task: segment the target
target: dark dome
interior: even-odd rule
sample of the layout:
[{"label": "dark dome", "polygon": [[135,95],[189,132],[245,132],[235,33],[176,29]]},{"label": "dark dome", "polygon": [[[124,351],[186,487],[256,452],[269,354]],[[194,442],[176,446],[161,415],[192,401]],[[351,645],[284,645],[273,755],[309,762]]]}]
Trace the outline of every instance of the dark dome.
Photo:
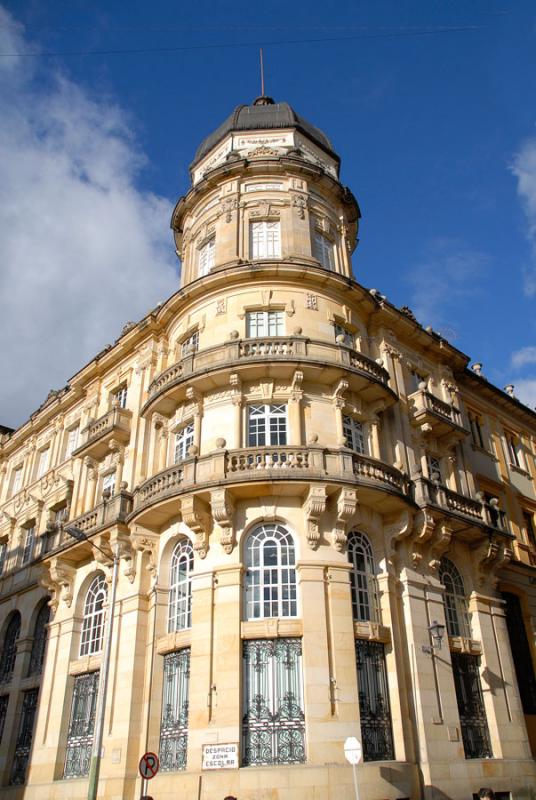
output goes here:
[{"label": "dark dome", "polygon": [[229,133],[236,131],[242,131],[295,128],[305,134],[320,147],[338,160],[330,141],[323,132],[299,115],[286,103],[275,103],[271,97],[259,97],[250,105],[240,105],[235,110],[216,130],[202,141],[196,152],[193,163],[197,163]]}]

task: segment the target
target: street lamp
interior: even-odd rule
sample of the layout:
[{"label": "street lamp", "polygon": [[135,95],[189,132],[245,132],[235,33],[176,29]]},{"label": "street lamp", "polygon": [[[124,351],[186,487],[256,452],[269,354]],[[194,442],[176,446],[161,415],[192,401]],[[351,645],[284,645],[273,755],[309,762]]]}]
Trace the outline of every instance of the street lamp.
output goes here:
[{"label": "street lamp", "polygon": [[[119,562],[119,545],[116,544],[113,549],[113,566],[110,601],[108,605],[102,659],[102,666],[100,672],[95,718],[95,731],[89,773],[88,792],[87,796],[88,800],[96,800],[100,769],[104,727],[104,717],[107,693],[112,640],[117,581]],[[87,541],[109,559],[109,554],[93,541],[89,540],[86,534],[76,527],[65,527],[64,530],[73,538],[80,542]]]},{"label": "street lamp", "polygon": [[434,620],[428,629],[431,635],[432,639],[432,646],[434,649],[441,650],[442,646],[442,640],[444,636],[445,629],[445,625],[438,623],[437,620]]}]

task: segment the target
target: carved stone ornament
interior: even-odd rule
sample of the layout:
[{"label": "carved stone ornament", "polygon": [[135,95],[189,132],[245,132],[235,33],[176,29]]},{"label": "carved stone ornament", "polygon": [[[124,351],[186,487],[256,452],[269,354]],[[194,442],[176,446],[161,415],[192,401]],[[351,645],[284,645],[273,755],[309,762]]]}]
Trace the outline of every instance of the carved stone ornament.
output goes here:
[{"label": "carved stone ornament", "polygon": [[448,551],[452,540],[453,532],[446,522],[442,522],[437,526],[432,539],[432,544],[430,550],[429,568],[435,573],[439,567],[442,556]]},{"label": "carved stone ornament", "polygon": [[294,195],[292,199],[292,206],[297,208],[298,215],[301,219],[305,219],[305,210],[307,206],[307,197],[303,195]]},{"label": "carved stone ornament", "polygon": [[326,509],[327,497],[326,487],[319,485],[312,485],[309,491],[304,507],[306,522],[306,535],[308,543],[311,549],[316,550],[320,542],[320,534],[319,525],[320,519]]},{"label": "carved stone ornament", "polygon": [[206,504],[194,495],[183,498],[181,502],[181,512],[184,523],[195,533],[196,539],[194,543],[194,550],[202,560],[207,554],[209,545],[208,541],[211,528],[211,518]]},{"label": "carved stone ornament", "polygon": [[52,608],[57,607],[59,601],[63,601],[70,608],[73,598],[73,587],[76,571],[74,567],[57,557],[49,561],[48,570],[48,578],[46,578],[46,587],[53,595],[53,603]]},{"label": "carved stone ornament", "polygon": [[233,526],[234,510],[235,512],[233,497],[228,489],[218,489],[211,492],[210,497],[210,501],[213,520],[220,526],[220,543],[223,549],[226,554],[231,554],[234,546]]},{"label": "carved stone ornament", "polygon": [[511,548],[506,544],[498,536],[492,536],[475,546],[474,551],[473,559],[478,575],[478,585],[481,589],[488,581],[492,588],[496,588],[499,579],[497,575],[498,571],[506,564],[510,561],[513,555]]},{"label": "carved stone ornament", "polygon": [[337,500],[336,511],[336,518],[332,535],[332,543],[334,548],[340,553],[346,545],[348,528],[355,516],[358,508],[358,503],[357,490],[344,488],[340,490]]},{"label": "carved stone ornament", "polygon": [[156,577],[157,567],[158,537],[145,532],[135,531],[131,535],[131,542],[133,550],[142,554],[147,554],[148,558],[147,569],[150,573],[152,577]]},{"label": "carved stone ornament", "polygon": [[335,386],[333,390],[332,401],[336,408],[342,409],[346,404],[345,395],[348,390],[349,386],[348,381],[342,378]]},{"label": "carved stone ornament", "polygon": [[247,153],[247,158],[277,157],[280,155],[280,151],[278,149],[270,148],[266,146],[260,146]]},{"label": "carved stone ornament", "polygon": [[423,549],[426,543],[430,541],[434,532],[436,525],[436,519],[424,509],[417,514],[413,530],[413,534],[411,552],[412,565],[416,570],[422,560],[423,556]]},{"label": "carved stone ornament", "polygon": [[317,296],[311,293],[307,293],[305,297],[305,305],[307,309],[314,310],[318,310],[318,305]]},{"label": "carved stone ornament", "polygon": [[233,197],[231,198],[226,198],[223,200],[221,205],[223,213],[225,214],[225,219],[226,223],[230,223],[232,219],[232,212],[238,208],[238,197]]},{"label": "carved stone ornament", "polygon": [[291,394],[290,398],[292,402],[300,402],[303,398],[303,391],[302,386],[304,375],[301,370],[296,370],[293,376],[291,388]]},{"label": "carved stone ornament", "polygon": [[226,310],[226,299],[224,298],[218,298],[216,301],[216,315],[220,315],[225,314]]},{"label": "carved stone ornament", "polygon": [[410,535],[413,529],[414,512],[405,509],[395,518],[388,521],[385,526],[385,532],[386,540],[389,544],[390,556],[392,557],[396,550],[398,544]]}]

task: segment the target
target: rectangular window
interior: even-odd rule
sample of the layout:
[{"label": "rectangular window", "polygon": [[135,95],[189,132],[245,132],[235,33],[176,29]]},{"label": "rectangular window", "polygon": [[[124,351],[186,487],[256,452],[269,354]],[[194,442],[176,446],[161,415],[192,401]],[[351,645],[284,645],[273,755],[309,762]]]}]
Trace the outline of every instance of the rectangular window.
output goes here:
[{"label": "rectangular window", "polygon": [[113,406],[123,409],[127,408],[126,407],[127,401],[127,386],[125,385],[115,391],[112,396],[112,402]]},{"label": "rectangular window", "polygon": [[506,439],[508,456],[510,464],[519,468],[520,469],[525,469],[525,463],[522,448],[521,440],[517,435],[507,432],[505,435]]},{"label": "rectangular window", "polygon": [[384,643],[358,639],[355,643],[360,715],[361,732],[364,761],[394,760],[394,752],[389,698]]},{"label": "rectangular window", "polygon": [[96,706],[99,681],[99,671],[75,676],[73,694],[67,740],[66,754],[63,778],[73,778],[87,776],[89,772],[94,731]]},{"label": "rectangular window", "polygon": [[29,563],[33,557],[35,541],[35,527],[34,526],[24,529],[23,538],[22,565]]},{"label": "rectangular window", "polygon": [[37,478],[41,478],[47,471],[49,462],[50,448],[47,448],[39,452],[39,456],[37,472]]},{"label": "rectangular window", "polygon": [[422,383],[426,383],[425,377],[421,374],[414,370],[411,370],[409,374],[409,393],[411,394],[419,390]]},{"label": "rectangular window", "polygon": [[277,221],[261,221],[250,223],[250,259],[275,258],[281,257],[280,229],[280,223]]},{"label": "rectangular window", "polygon": [[527,543],[536,549],[536,531],[534,525],[534,516],[532,512],[527,511],[523,511],[523,517],[526,537]]},{"label": "rectangular window", "polygon": [[328,238],[319,231],[315,230],[313,234],[313,257],[319,261],[324,268],[333,271],[335,268],[334,245]]},{"label": "rectangular window", "polygon": [[115,472],[106,474],[103,478],[102,487],[102,494],[108,497],[114,496],[115,492],[115,488],[116,476]]},{"label": "rectangular window", "polygon": [[302,671],[302,644],[299,638],[281,638],[273,640],[247,640],[243,642],[244,700],[243,719],[243,766],[290,764],[305,762],[305,728]]},{"label": "rectangular window", "polygon": [[7,541],[2,541],[0,544],[0,577],[3,573],[7,556],[7,547],[8,549]]},{"label": "rectangular window", "polygon": [[440,459],[435,456],[428,454],[426,457],[427,462],[428,476],[430,480],[442,482],[442,477],[441,464]]},{"label": "rectangular window", "polygon": [[480,416],[473,412],[469,411],[468,415],[470,426],[471,436],[473,444],[477,447],[484,448],[484,442],[482,428],[482,421]]},{"label": "rectangular window", "polygon": [[[355,343],[353,335],[342,325],[338,323],[334,323],[334,334],[336,342],[341,343],[346,346],[353,348]],[[344,340],[340,340],[341,335]]]},{"label": "rectangular window", "polygon": [[79,426],[76,426],[68,431],[65,458],[70,458],[73,452],[78,447],[79,431]]},{"label": "rectangular window", "polygon": [[186,769],[188,733],[188,714],[190,667],[190,649],[187,648],[164,656],[164,674],[159,756],[161,769],[165,771],[177,771]]},{"label": "rectangular window", "polygon": [[251,405],[248,409],[248,447],[263,446],[287,445],[287,423],[286,404],[276,404],[268,405],[263,404],[259,405]]},{"label": "rectangular window", "polygon": [[283,311],[254,311],[252,312],[247,312],[246,319],[246,336],[250,338],[280,336],[284,336],[284,315]]},{"label": "rectangular window", "polygon": [[362,423],[347,415],[343,415],[343,432],[347,447],[358,453],[362,454],[366,454],[366,448],[365,437]]},{"label": "rectangular window", "polygon": [[179,432],[175,436],[175,440],[174,463],[176,464],[188,457],[189,453],[188,454],[189,447],[193,445],[194,441],[194,424],[191,423],[187,425]]},{"label": "rectangular window", "polygon": [[520,697],[524,714],[529,715],[536,715],[536,676],[534,671],[529,641],[519,597],[511,593],[502,593],[502,597],[505,602],[506,621],[508,633],[519,689]]},{"label": "rectangular window", "polygon": [[13,475],[12,492],[13,495],[19,492],[22,487],[23,467],[19,466],[13,471]]},{"label": "rectangular window", "polygon": [[479,669],[479,657],[458,653],[451,653],[452,666],[465,758],[491,758],[492,754],[482,692]]},{"label": "rectangular window", "polygon": [[197,351],[199,346],[199,332],[195,331],[192,335],[182,342],[181,347],[181,355],[183,358],[188,355],[192,353]]},{"label": "rectangular window", "polygon": [[7,713],[9,699],[9,695],[4,695],[0,697],[0,744],[2,740],[5,724]]},{"label": "rectangular window", "polygon": [[16,741],[15,749],[10,781],[10,785],[24,785],[26,777],[26,772],[32,744],[34,726],[38,699],[38,688],[23,692],[22,707],[18,733]]},{"label": "rectangular window", "polygon": [[214,266],[215,262],[215,237],[211,237],[199,250],[198,259],[198,270],[199,276],[206,276]]}]

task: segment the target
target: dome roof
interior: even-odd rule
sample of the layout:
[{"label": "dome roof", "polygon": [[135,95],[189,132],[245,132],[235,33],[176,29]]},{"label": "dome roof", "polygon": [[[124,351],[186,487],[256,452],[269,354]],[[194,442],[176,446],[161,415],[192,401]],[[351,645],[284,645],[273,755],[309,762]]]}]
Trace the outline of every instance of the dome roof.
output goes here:
[{"label": "dome roof", "polygon": [[193,164],[195,164],[207,155],[228,133],[236,131],[266,130],[273,129],[296,128],[306,135],[316,144],[331,155],[338,161],[338,157],[334,151],[330,141],[323,132],[295,112],[288,103],[275,103],[272,98],[263,96],[258,98],[250,105],[240,105],[235,110],[217,129],[203,140],[196,151]]}]

